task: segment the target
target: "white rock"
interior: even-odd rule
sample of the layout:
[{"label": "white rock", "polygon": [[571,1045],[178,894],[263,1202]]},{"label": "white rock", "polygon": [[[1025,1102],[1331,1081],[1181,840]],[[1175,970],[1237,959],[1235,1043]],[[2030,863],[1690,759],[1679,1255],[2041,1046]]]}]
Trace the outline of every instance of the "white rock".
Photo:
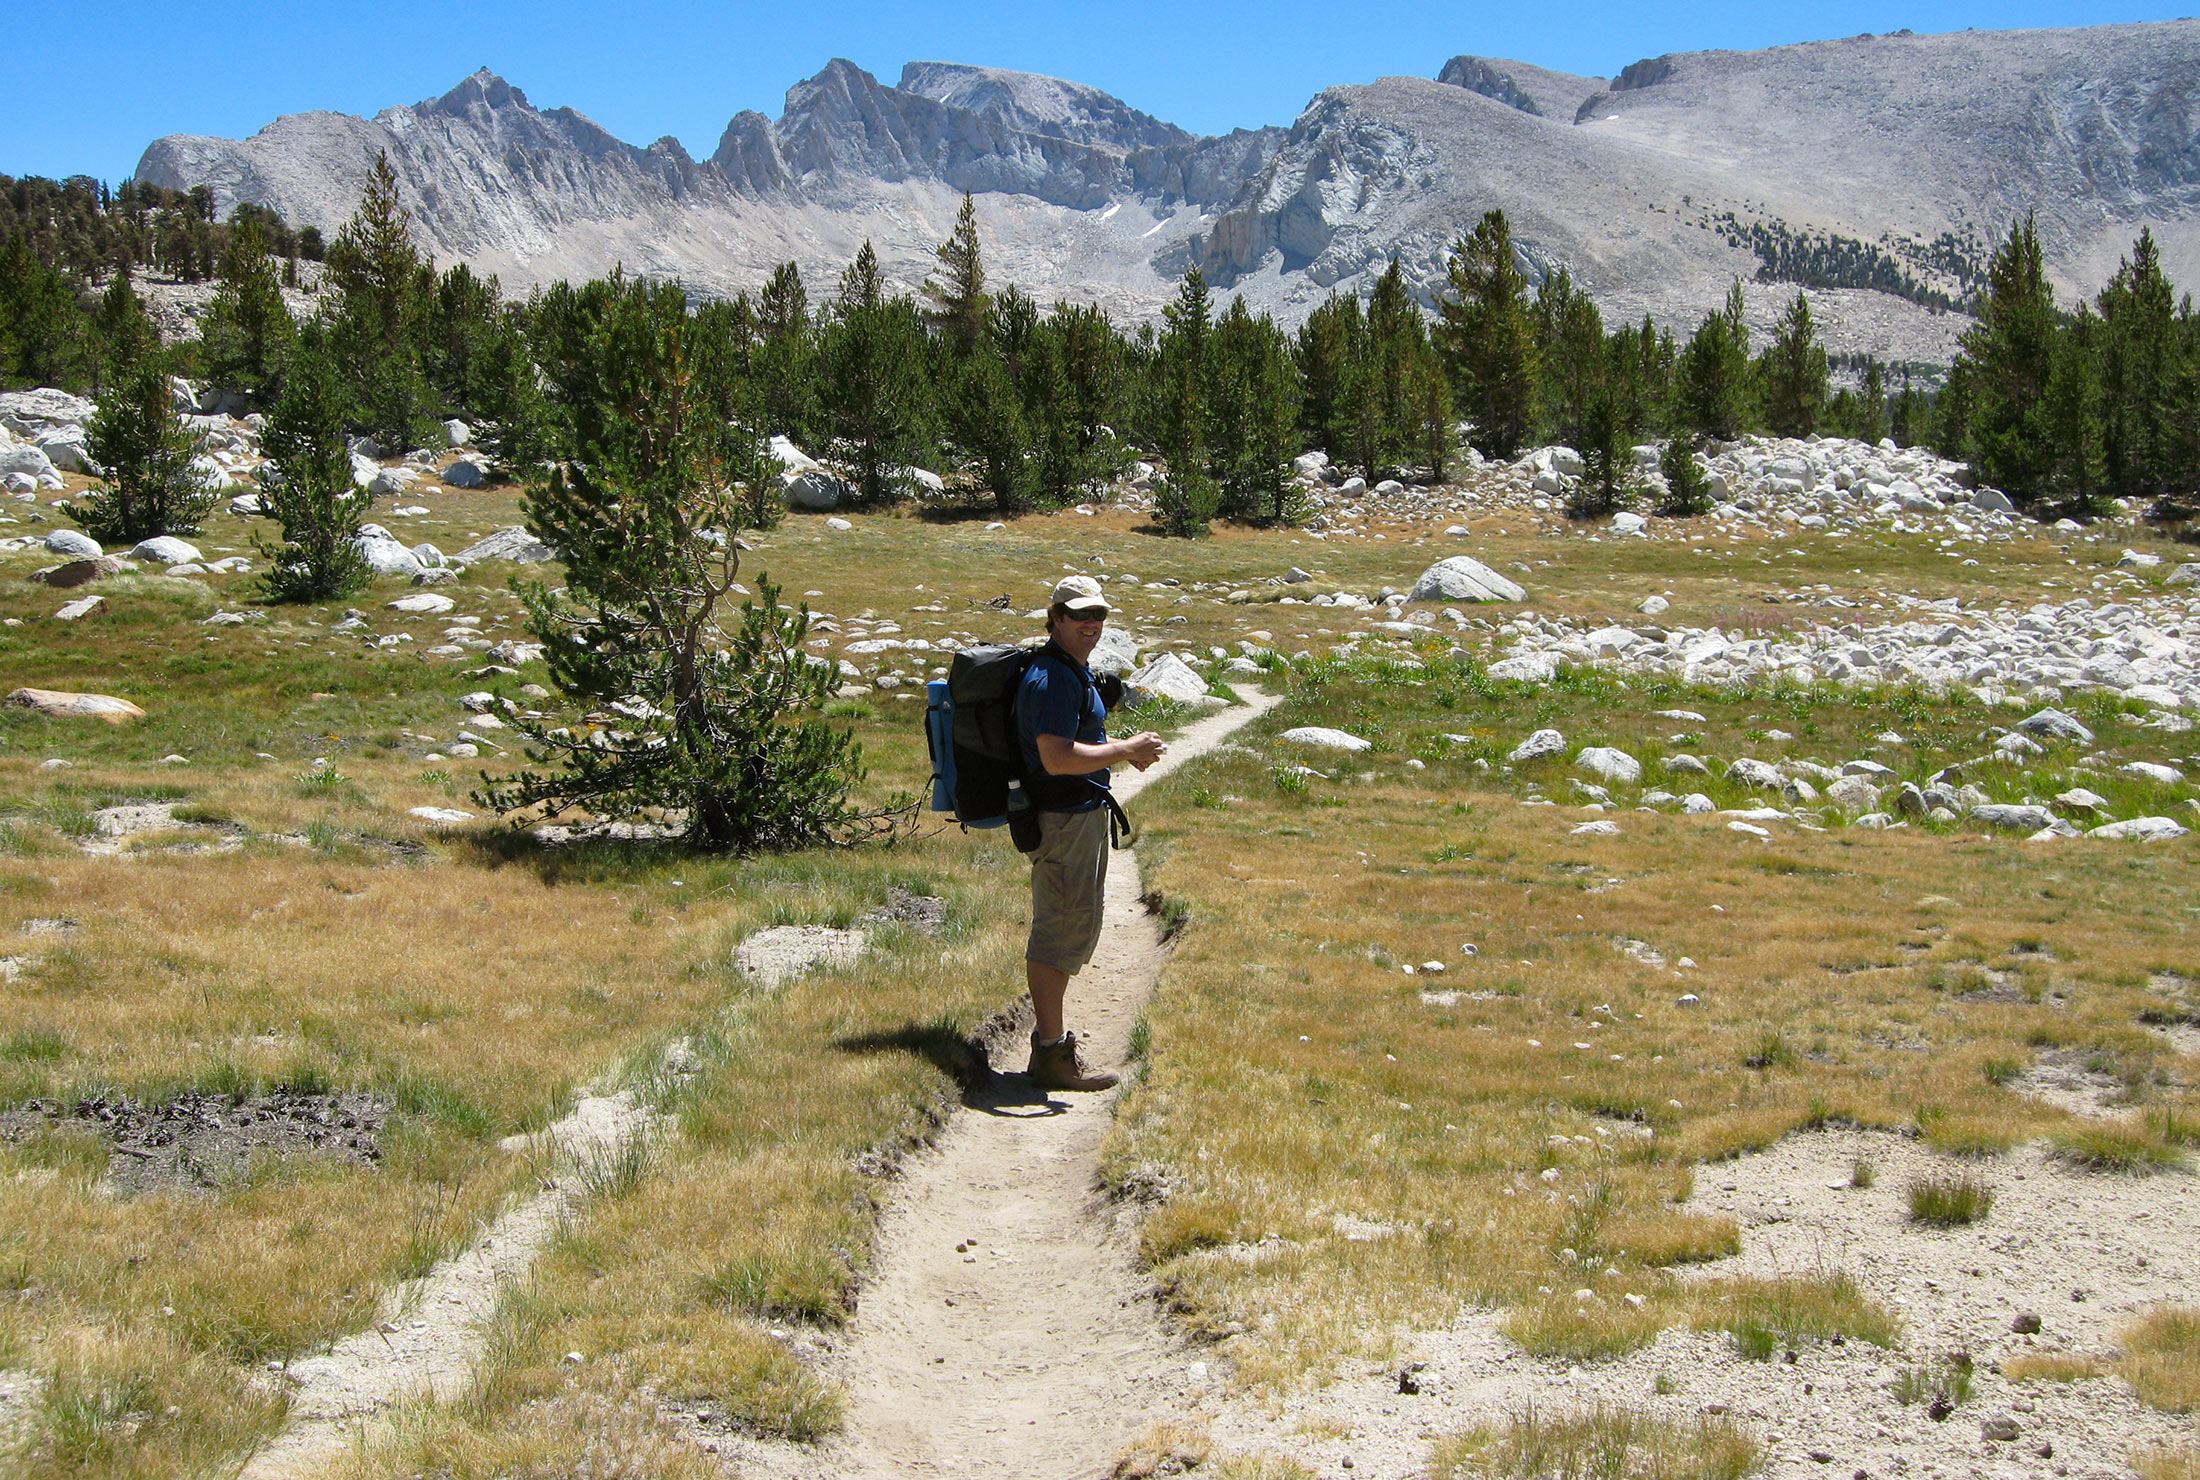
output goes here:
[{"label": "white rock", "polygon": [[428,806],[409,809],[408,815],[437,824],[448,825],[472,820],[474,814],[459,809]]},{"label": "white rock", "polygon": [[1654,594],[1645,598],[1636,609],[1641,613],[1647,615],[1658,615],[1668,610],[1670,604],[1666,598],[1661,595]]},{"label": "white rock", "polygon": [[1540,760],[1565,753],[1567,743],[1561,731],[1546,728],[1534,732],[1517,746],[1508,756],[1508,760],[1515,764]]},{"label": "white rock", "polygon": [[2016,729],[2038,738],[2079,743],[2091,743],[2095,738],[2094,733],[2080,721],[2057,709],[2045,708],[2018,722]]},{"label": "white rock", "polygon": [[783,472],[789,474],[800,474],[821,465],[783,435],[774,435],[768,440],[769,453],[779,464]]},{"label": "white rock", "polygon": [[790,509],[810,512],[829,512],[853,496],[853,488],[842,479],[821,468],[814,468],[790,476],[786,483],[785,498]]},{"label": "white rock", "polygon": [[2106,799],[2088,789],[2074,788],[2057,795],[2054,799],[2056,803],[2074,811],[2097,812],[2105,810],[2109,805]]},{"label": "white rock", "polygon": [[1969,817],[1999,831],[2020,831],[2028,834],[2053,825],[2057,820],[2046,807],[2034,805],[1989,803],[1972,808]]},{"label": "white rock", "polygon": [[1323,748],[1335,749],[1351,752],[1360,752],[1372,749],[1372,742],[1344,731],[1318,726],[1303,726],[1284,731],[1280,736],[1281,740]]},{"label": "white rock", "polygon": [[1761,838],[1769,838],[1770,834],[1767,829],[1745,821],[1736,820],[1727,823],[1727,828],[1731,831]]},{"label": "white rock", "polygon": [[1707,796],[1699,792],[1687,795],[1682,801],[1682,812],[1689,815],[1702,815],[1716,811],[1716,804]]},{"label": "white rock", "polygon": [[158,536],[138,542],[130,552],[130,558],[165,565],[202,562],[203,556],[197,548],[184,540],[171,536]]},{"label": "white rock", "polygon": [[1614,534],[1622,536],[1644,536],[1648,521],[1644,516],[1628,511],[1623,511],[1612,516],[1609,527]]},{"label": "white rock", "polygon": [[451,611],[456,604],[450,597],[432,592],[424,592],[385,603],[389,609],[410,614],[439,614]]},{"label": "white rock", "polygon": [[72,559],[97,559],[103,552],[101,545],[89,536],[77,530],[64,528],[50,531],[44,536],[43,545],[49,552]]},{"label": "white rock", "polygon": [[105,609],[106,603],[102,596],[92,595],[70,602],[54,614],[54,620],[73,622],[98,613]]},{"label": "white rock", "polygon": [[486,481],[486,472],[479,463],[470,459],[460,459],[443,470],[440,476],[444,484],[454,488],[469,489],[482,486]]},{"label": "white rock", "polygon": [[826,527],[837,532],[852,530],[853,526],[849,520],[838,516],[833,516],[826,519]]},{"label": "white rock", "polygon": [[1616,822],[1600,819],[1583,823],[1570,829],[1570,835],[1579,836],[1617,836],[1621,830]]},{"label": "white rock", "polygon": [[2139,761],[2122,764],[2118,769],[2121,773],[2164,784],[2175,784],[2184,781],[2184,773],[2177,768],[2163,764]]},{"label": "white rock", "polygon": [[1734,761],[1728,768],[1727,778],[1749,787],[1777,790],[1785,786],[1787,779],[1780,770],[1766,762],[1752,758],[1745,758]]},{"label": "white rock", "polygon": [[1870,812],[1879,805],[1883,789],[1865,776],[1844,776],[1828,784],[1826,796],[1849,812]]},{"label": "white rock", "polygon": [[1576,757],[1576,767],[1609,781],[1625,785],[1634,784],[1642,778],[1642,767],[1640,761],[1623,750],[1610,747],[1585,747]]},{"label": "white rock", "polygon": [[1487,672],[1492,679],[1541,683],[1550,682],[1555,676],[1558,661],[1555,655],[1543,652],[1534,652],[1514,655],[1492,664]]},{"label": "white rock", "polygon": [[473,431],[465,421],[454,418],[441,423],[447,446],[457,448],[467,445],[472,439]]},{"label": "white rock", "polygon": [[1422,573],[1406,599],[1411,602],[1432,601],[1519,602],[1525,600],[1527,594],[1519,585],[1469,556],[1455,556],[1435,563]]},{"label": "white rock", "polygon": [[558,559],[557,554],[552,548],[532,535],[523,527],[511,526],[497,530],[451,558],[467,564],[490,560],[504,560],[516,563],[540,563]]},{"label": "white rock", "polygon": [[2172,840],[2187,835],[2189,829],[2168,818],[2152,816],[2124,820],[2089,829],[2085,835],[2094,838],[2148,842]]},{"label": "white rock", "polygon": [[1183,703],[1196,702],[1207,695],[1207,684],[1200,674],[1181,658],[1170,652],[1156,657],[1125,680],[1127,693],[1136,701],[1159,696]]},{"label": "white rock", "polygon": [[366,563],[375,573],[385,575],[392,574],[413,575],[419,573],[423,568],[411,550],[396,540],[385,537],[379,538],[364,533],[354,542]]}]

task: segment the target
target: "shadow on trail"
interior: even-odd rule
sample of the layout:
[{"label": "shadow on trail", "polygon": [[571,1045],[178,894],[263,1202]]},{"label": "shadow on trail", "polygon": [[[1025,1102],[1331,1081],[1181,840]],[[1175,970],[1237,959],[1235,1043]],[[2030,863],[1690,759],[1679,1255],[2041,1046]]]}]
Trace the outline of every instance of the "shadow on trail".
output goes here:
[{"label": "shadow on trail", "polygon": [[993,1075],[983,1043],[979,1039],[948,1024],[935,1022],[928,1024],[906,1024],[901,1027],[836,1039],[833,1046],[842,1053],[857,1054],[908,1053],[921,1057],[961,1086],[966,1095],[981,1092]]}]

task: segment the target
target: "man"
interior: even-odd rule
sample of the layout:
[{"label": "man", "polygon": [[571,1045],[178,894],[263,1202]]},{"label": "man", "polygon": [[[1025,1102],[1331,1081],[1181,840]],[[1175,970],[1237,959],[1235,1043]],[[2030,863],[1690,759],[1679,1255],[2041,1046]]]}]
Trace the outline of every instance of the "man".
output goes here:
[{"label": "man", "polygon": [[1091,959],[1100,932],[1110,835],[1109,766],[1120,760],[1143,772],[1163,755],[1166,745],[1151,731],[1111,743],[1105,733],[1105,708],[1088,665],[1111,611],[1098,582],[1090,576],[1069,576],[1055,586],[1048,612],[1049,641],[1025,671],[1016,706],[1028,797],[1040,816],[1040,842],[1032,857],[1032,923],[1027,946],[1027,985],[1036,1018],[1028,1074],[1036,1086],[1067,1091],[1100,1091],[1116,1085],[1118,1075],[1091,1070],[1081,1059],[1077,1038],[1064,1026],[1064,1000],[1069,979]]}]

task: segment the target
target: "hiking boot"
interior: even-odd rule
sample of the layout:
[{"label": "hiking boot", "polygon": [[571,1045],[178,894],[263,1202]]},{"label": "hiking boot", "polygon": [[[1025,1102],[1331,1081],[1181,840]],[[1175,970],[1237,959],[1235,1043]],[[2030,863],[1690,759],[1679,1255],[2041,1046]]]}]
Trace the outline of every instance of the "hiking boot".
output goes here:
[{"label": "hiking boot", "polygon": [[1075,1092],[1096,1092],[1114,1087],[1120,1081],[1115,1073],[1092,1070],[1082,1062],[1075,1032],[1066,1032],[1060,1040],[1044,1046],[1034,1038],[1026,1075],[1039,1088]]}]

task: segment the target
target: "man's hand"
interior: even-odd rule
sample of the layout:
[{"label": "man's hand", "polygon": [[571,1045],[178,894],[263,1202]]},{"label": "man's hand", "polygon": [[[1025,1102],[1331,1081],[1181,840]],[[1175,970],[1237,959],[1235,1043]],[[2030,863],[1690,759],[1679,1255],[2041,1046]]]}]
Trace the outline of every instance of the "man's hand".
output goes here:
[{"label": "man's hand", "polygon": [[1166,745],[1155,732],[1144,732],[1120,742],[1124,748],[1124,757],[1136,770],[1143,772],[1160,759],[1166,753]]}]

